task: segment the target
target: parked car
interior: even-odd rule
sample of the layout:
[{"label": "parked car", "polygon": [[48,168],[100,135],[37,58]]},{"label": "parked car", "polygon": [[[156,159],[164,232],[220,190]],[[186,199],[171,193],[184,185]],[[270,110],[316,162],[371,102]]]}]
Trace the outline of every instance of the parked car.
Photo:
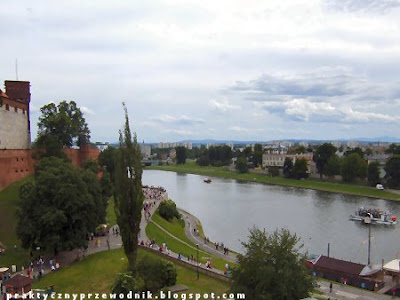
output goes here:
[{"label": "parked car", "polygon": [[384,190],[384,186],[381,184],[377,184],[376,187],[376,189],[380,190]]}]

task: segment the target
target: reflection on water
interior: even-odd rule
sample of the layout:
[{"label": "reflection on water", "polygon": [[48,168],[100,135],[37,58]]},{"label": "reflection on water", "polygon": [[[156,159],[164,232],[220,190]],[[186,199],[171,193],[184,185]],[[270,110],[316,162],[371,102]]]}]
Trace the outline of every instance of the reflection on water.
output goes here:
[{"label": "reflection on water", "polygon": [[[359,206],[380,208],[389,211],[395,215],[400,217],[400,203],[391,201],[302,189],[290,187],[276,186],[256,183],[240,182],[232,179],[212,178],[212,184],[205,184],[202,176],[161,171],[145,170],[143,174],[143,183],[150,185],[161,185],[166,188],[170,197],[176,202],[178,206],[196,215],[202,222],[205,232],[211,240],[221,242],[238,251],[243,251],[240,241],[247,241],[248,229],[255,225],[268,231],[283,227],[295,232],[301,237],[306,249],[309,253],[326,254],[329,242],[331,256],[363,263],[367,263],[368,227],[360,222],[349,221],[349,215],[354,213]],[[395,226],[372,225],[371,258],[373,263],[380,263],[382,258],[386,261],[397,258],[400,252],[400,240],[399,229]]]}]

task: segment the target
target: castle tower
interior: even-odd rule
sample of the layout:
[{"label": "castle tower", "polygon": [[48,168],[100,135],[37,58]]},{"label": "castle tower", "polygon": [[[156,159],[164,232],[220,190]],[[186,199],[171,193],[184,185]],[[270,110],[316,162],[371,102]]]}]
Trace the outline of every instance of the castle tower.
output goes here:
[{"label": "castle tower", "polygon": [[30,82],[26,81],[5,81],[5,93],[0,90],[0,138],[0,149],[29,149],[31,145],[30,118],[29,106],[31,97],[30,90]]}]

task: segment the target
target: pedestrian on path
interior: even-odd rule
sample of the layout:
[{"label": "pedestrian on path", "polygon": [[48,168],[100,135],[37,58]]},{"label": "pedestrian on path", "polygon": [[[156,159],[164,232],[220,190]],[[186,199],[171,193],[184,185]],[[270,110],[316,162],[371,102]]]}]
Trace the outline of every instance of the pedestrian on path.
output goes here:
[{"label": "pedestrian on path", "polygon": [[329,289],[330,289],[330,293],[332,293],[332,290],[333,286],[332,282],[330,282]]}]

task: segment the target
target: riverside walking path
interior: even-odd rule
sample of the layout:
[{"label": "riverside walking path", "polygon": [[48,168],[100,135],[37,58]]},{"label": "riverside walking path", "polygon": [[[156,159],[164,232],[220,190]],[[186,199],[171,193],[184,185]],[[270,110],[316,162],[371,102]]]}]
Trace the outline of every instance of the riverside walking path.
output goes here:
[{"label": "riverside walking path", "polygon": [[[113,233],[113,228],[118,229],[117,225],[110,229],[108,235],[101,237],[97,237],[90,241],[86,251],[78,250],[60,252],[55,259],[62,267],[66,266],[83,259],[87,256],[102,251],[106,251],[110,249],[115,249],[123,247],[122,243],[121,236]],[[329,292],[329,286],[330,282],[326,281],[319,281],[319,290],[327,294],[324,295],[313,295],[321,299],[331,299],[370,300],[392,299],[393,297],[372,292],[365,290],[333,283],[332,293]],[[204,238],[194,233],[194,228],[198,234],[198,226],[200,223],[197,218],[184,210],[179,209],[185,221],[185,232],[188,239],[194,243],[199,245],[199,249],[224,259],[231,262],[236,262],[237,254],[229,250],[229,254],[225,254],[220,250],[216,250],[213,242],[205,243]],[[149,221],[153,223],[176,239],[189,246],[194,247],[174,236],[149,218],[146,218],[144,210],[142,210],[142,216],[140,226],[139,241],[149,241],[145,229]],[[44,275],[52,272],[49,263],[49,258],[44,258],[44,263],[42,267]],[[155,212],[161,200],[150,200],[156,203],[150,207],[148,210],[152,216]],[[163,252],[166,258],[169,256],[177,259],[179,254],[172,251],[168,254]],[[223,276],[223,271],[214,268],[206,270]],[[31,275],[38,279],[38,268],[36,264]],[[181,261],[191,265],[197,266],[196,261],[190,261],[185,259]],[[162,198],[166,200],[169,196],[165,193]],[[154,249],[159,249],[159,246],[155,245]],[[26,270],[18,273],[26,274]],[[202,264],[199,268],[206,269]]]}]

